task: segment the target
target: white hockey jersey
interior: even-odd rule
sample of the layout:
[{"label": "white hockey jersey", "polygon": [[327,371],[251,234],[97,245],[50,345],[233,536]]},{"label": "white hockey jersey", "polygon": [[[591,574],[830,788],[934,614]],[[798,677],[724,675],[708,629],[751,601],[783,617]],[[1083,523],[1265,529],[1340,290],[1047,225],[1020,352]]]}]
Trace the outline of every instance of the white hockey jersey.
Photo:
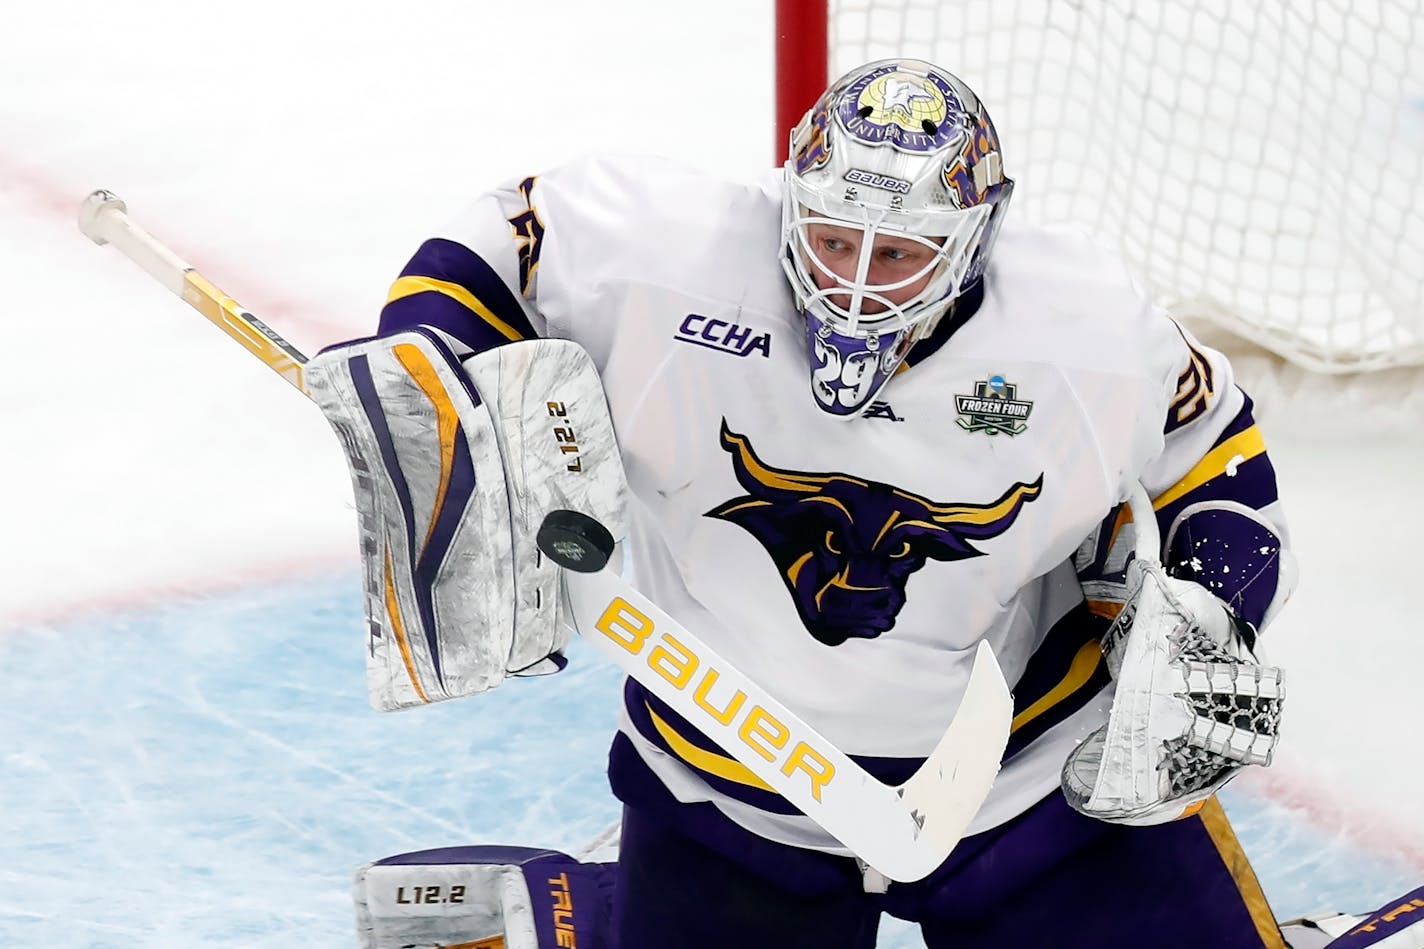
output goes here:
[{"label": "white hockey jersey", "polygon": [[[920,343],[865,417],[847,422],[826,415],[812,397],[804,331],[780,266],[780,171],[750,185],[731,184],[661,160],[590,158],[487,195],[418,252],[392,290],[382,328],[429,322],[479,347],[536,333],[573,339],[589,350],[602,374],[632,490],[630,548],[640,589],[835,744],[892,780],[902,780],[937,741],[954,714],[978,641],[990,642],[1015,693],[1015,743],[971,833],[997,826],[1054,790],[1067,751],[1105,720],[1109,691],[1093,618],[1074,570],[1073,553],[1140,480],[1169,518],[1200,496],[1232,497],[1280,525],[1273,478],[1245,399],[1221,355],[1201,346],[1149,302],[1114,256],[1074,231],[1004,227],[983,284],[982,302],[963,326]],[[647,767],[682,801],[710,800],[739,824],[770,839],[839,853],[838,844],[640,689],[630,686],[621,728]]]}]

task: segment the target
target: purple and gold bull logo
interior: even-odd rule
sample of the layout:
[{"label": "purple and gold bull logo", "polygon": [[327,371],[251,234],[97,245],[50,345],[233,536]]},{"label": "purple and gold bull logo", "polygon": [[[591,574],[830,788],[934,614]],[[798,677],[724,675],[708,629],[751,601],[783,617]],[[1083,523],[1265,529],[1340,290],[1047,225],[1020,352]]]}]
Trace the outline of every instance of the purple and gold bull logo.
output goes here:
[{"label": "purple and gold bull logo", "polygon": [[720,505],[704,515],[733,522],[748,531],[768,550],[792,598],[804,627],[820,642],[836,647],[850,638],[875,638],[891,629],[906,600],[906,582],[928,559],[949,562],[983,555],[970,542],[999,536],[1013,524],[1024,505],[1039,497],[1043,475],[1030,484],[1018,483],[988,505],[941,504],[886,484],[839,473],[815,474],[773,468],[758,459],[747,438],[731,431],[723,420],[720,443],[732,456],[736,477],[748,494]]}]

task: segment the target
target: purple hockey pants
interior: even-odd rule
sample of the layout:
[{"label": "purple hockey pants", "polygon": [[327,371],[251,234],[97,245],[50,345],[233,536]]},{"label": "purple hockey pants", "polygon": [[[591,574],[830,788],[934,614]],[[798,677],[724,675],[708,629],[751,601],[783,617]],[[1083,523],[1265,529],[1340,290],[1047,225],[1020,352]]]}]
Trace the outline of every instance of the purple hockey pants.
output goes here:
[{"label": "purple hockey pants", "polygon": [[1195,816],[1155,827],[1137,828],[1106,824],[1075,813],[1056,791],[1013,822],[961,841],[944,865],[924,881],[891,885],[885,894],[865,894],[860,873],[853,860],[771,843],[740,829],[710,806],[649,798],[625,809],[612,923],[619,949],[727,949],[733,947],[860,949],[873,946],[881,912],[919,923],[928,949],[1074,949],[1284,949],[1284,941],[1253,873],[1216,799]]}]

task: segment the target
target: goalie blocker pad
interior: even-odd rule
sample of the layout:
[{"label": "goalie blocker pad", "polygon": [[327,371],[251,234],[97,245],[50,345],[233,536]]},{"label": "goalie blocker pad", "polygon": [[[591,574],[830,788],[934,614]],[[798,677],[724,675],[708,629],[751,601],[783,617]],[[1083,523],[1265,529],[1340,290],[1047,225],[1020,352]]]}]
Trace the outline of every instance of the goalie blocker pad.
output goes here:
[{"label": "goalie blocker pad", "polygon": [[589,514],[620,540],[625,536],[626,482],[599,376],[586,352],[574,342],[546,339],[516,342],[459,359],[453,341],[437,331],[423,328],[328,348],[308,362],[307,387],[341,441],[352,477],[363,567],[367,629],[367,680],[371,704],[382,712],[461,697],[496,687],[508,674],[535,674],[559,669],[571,626],[562,614],[561,573],[540,553],[534,538],[546,512],[562,508]]},{"label": "goalie blocker pad", "polygon": [[583,863],[558,851],[506,846],[469,846],[435,849],[399,855],[368,864],[356,872],[353,892],[360,949],[408,949],[412,947],[466,947],[470,949],[555,949],[560,946],[581,949],[612,949],[607,929],[616,866],[605,863]]}]

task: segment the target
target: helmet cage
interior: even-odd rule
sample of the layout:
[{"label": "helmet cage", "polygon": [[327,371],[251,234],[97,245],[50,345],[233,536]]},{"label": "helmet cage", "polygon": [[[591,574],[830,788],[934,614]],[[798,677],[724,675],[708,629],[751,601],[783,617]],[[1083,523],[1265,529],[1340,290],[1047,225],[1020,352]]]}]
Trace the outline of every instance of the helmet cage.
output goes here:
[{"label": "helmet cage", "polygon": [[[937,318],[949,307],[965,280],[994,210],[989,203],[951,214],[908,214],[866,206],[852,210],[842,203],[830,208],[822,196],[793,178],[788,182],[797,199],[783,204],[783,243],[787,250],[782,263],[801,309],[820,318],[842,336],[873,339],[893,329],[907,330]],[[918,271],[889,284],[870,284],[868,275],[877,236],[888,235],[922,245],[932,253],[930,258]],[[810,225],[827,224],[862,232],[855,275],[849,279],[835,273],[813,252],[809,235]],[[897,303],[887,295],[922,280],[929,273],[931,279],[910,299]],[[866,313],[866,302],[878,305]]]},{"label": "helmet cage", "polygon": [[[791,133],[782,204],[781,261],[797,305],[805,318],[813,392],[821,408],[842,419],[860,415],[902,363],[911,346],[931,333],[958,296],[982,276],[1012,191],[1012,181],[1004,176],[997,135],[978,97],[958,79],[929,63],[916,60],[882,60],[859,67],[831,85]],[[889,235],[930,249],[930,259],[908,276],[897,275],[894,283],[872,284],[869,279],[878,239]],[[809,230],[818,223],[861,232],[855,260],[838,259],[836,269],[816,255]],[[909,299],[893,300],[923,282]]]}]

